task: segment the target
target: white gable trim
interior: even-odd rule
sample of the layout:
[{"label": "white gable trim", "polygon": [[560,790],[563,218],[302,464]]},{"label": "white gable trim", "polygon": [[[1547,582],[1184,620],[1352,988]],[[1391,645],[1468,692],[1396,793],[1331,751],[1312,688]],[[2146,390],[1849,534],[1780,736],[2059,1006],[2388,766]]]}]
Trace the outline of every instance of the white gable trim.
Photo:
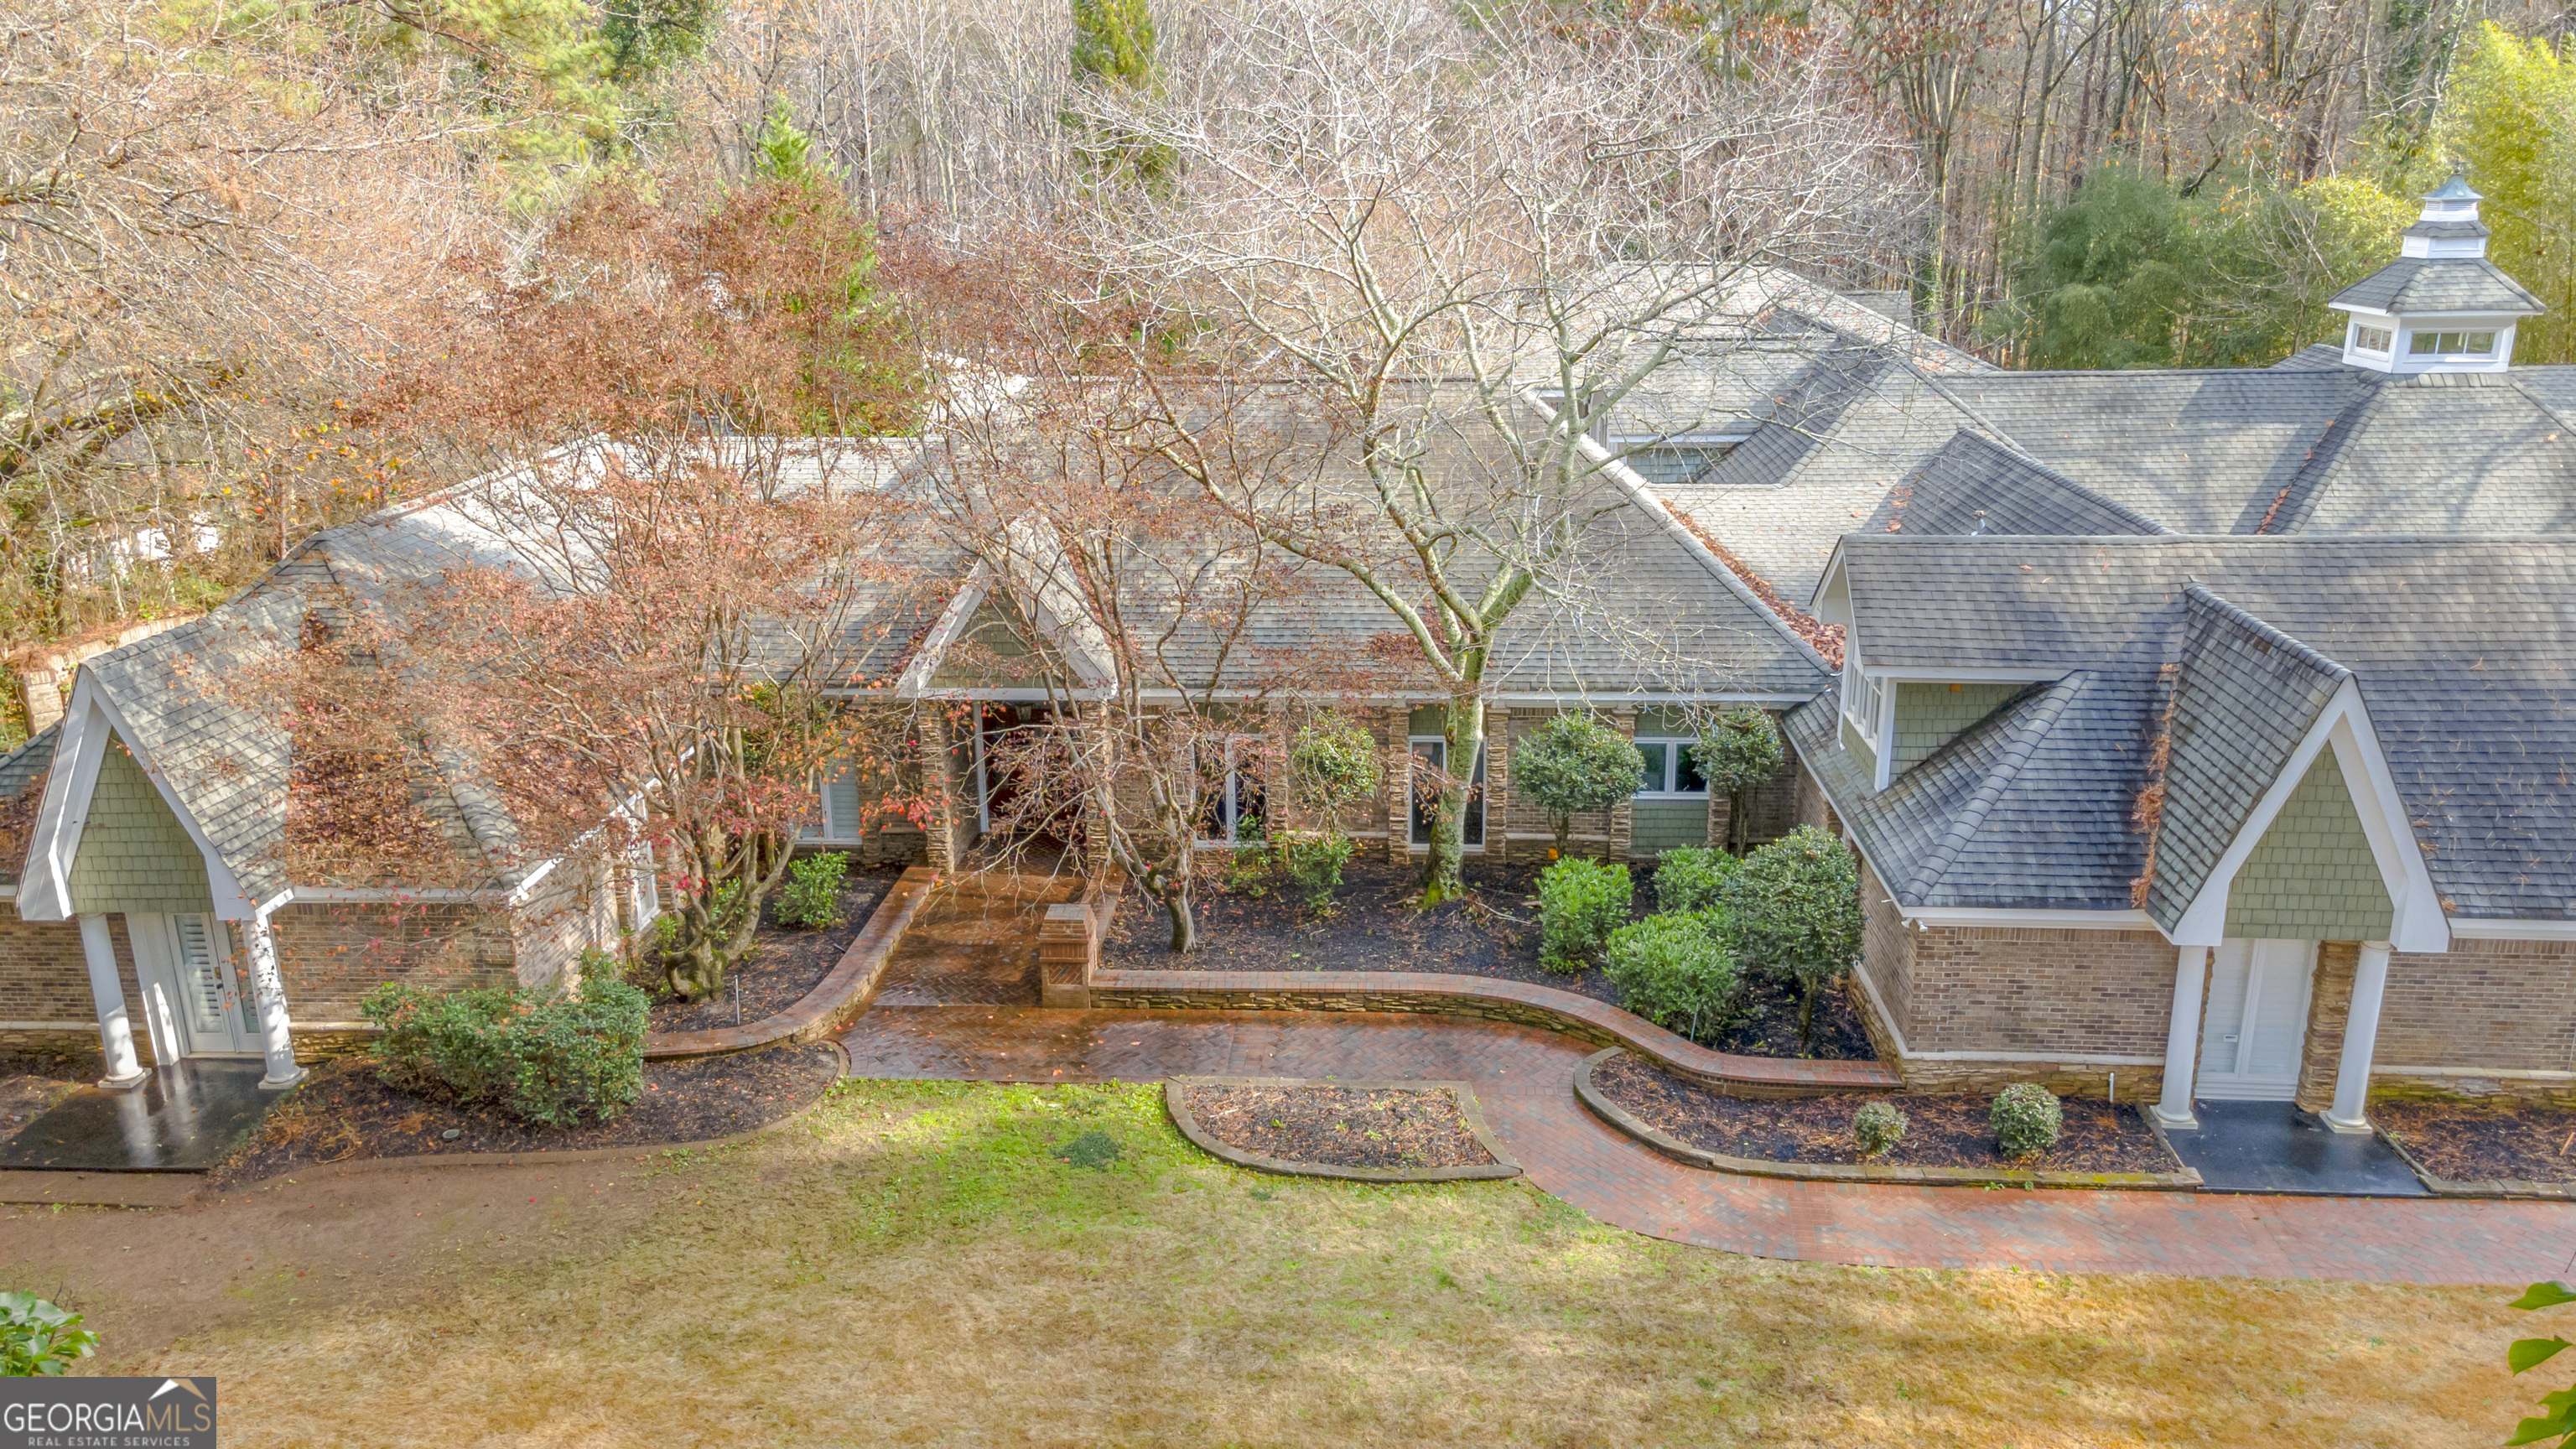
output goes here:
[{"label": "white gable trim", "polygon": [[2397,950],[2436,953],[2449,950],[2450,930],[2356,682],[2348,678],[2341,684],[2218,862],[2197,898],[2186,907],[2169,936],[2178,945],[2216,946],[2223,939],[2231,884],[2322,751],[2330,742],[2394,908],[2390,939]]},{"label": "white gable trim", "polygon": [[2449,927],[2454,939],[2543,941],[2548,942],[2576,942],[2576,921],[2565,920],[2503,919],[2488,918],[2466,919],[2450,918]]},{"label": "white gable trim", "polygon": [[120,738],[202,854],[218,919],[249,920],[256,912],[237,879],[109,695],[90,672],[82,670],[64,717],[55,763],[32,837],[17,905],[22,920],[58,921],[72,919],[68,880],[110,734]]}]

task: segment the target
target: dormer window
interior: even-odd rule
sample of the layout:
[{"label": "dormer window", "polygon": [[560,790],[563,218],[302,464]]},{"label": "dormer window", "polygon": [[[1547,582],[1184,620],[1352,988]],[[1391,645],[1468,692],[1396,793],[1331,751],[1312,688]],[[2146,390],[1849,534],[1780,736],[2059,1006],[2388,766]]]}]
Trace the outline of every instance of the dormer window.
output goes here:
[{"label": "dormer window", "polygon": [[1611,446],[1644,481],[1656,487],[1694,482],[1751,435],[1747,432],[1693,434],[1667,438],[1655,436],[1613,438]]},{"label": "dormer window", "polygon": [[2352,347],[2356,350],[2383,355],[2389,353],[2392,341],[2392,330],[2384,327],[2356,326],[2353,331]]},{"label": "dormer window", "polygon": [[1846,717],[1863,738],[1874,746],[1879,742],[1879,725],[1885,697],[1885,681],[1864,673],[1855,658],[1847,658],[1843,694]]},{"label": "dormer window", "polygon": [[2410,334],[2409,352],[2411,356],[2486,358],[2494,354],[2497,333],[2491,330],[2437,332],[2417,331]]}]

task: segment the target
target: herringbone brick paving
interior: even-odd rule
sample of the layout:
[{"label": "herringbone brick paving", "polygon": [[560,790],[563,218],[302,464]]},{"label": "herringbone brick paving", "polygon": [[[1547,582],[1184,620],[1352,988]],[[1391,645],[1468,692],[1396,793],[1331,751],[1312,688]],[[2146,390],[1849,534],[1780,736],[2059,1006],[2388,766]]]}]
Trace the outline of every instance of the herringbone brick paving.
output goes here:
[{"label": "herringbone brick paving", "polygon": [[1874,1265],[2513,1285],[2563,1275],[2576,1245],[2576,1204],[1943,1188],[1823,1183],[1726,1175],[1673,1163],[1597,1122],[1573,1098],[1571,1073],[1591,1047],[1538,1029],[1453,1018],[1298,1012],[1055,1011],[999,1005],[883,1005],[867,1012],[844,1037],[857,1076],[1037,1082],[1156,1081],[1175,1074],[1466,1080],[1475,1086],[1488,1125],[1536,1186],[1614,1225],[1670,1240],[1759,1256]]}]

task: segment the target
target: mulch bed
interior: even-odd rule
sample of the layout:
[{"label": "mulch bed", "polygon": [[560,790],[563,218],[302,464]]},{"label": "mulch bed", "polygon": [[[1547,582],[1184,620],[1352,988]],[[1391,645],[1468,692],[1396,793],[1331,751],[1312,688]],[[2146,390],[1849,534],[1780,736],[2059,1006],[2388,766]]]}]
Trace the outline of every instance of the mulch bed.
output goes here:
[{"label": "mulch bed", "polygon": [[[1125,969],[1230,972],[1348,971],[1444,973],[1529,983],[1621,1005],[1620,992],[1598,968],[1565,975],[1541,967],[1539,911],[1534,889],[1542,865],[1469,865],[1463,874],[1476,900],[1449,902],[1424,911],[1406,904],[1419,888],[1419,871],[1378,861],[1355,861],[1345,868],[1333,917],[1317,919],[1291,895],[1273,891],[1255,897],[1238,890],[1205,890],[1197,900],[1198,947],[1185,958],[1170,954],[1167,916],[1153,900],[1138,892],[1122,905],[1104,951],[1108,965]],[[1815,1050],[1802,1051],[1797,1030],[1798,993],[1757,973],[1749,977],[1742,1015],[1725,1030],[1704,1032],[1701,1041],[1716,1050],[1754,1056],[1870,1061],[1875,1055],[1855,1005],[1844,991],[1827,991],[1816,1005]],[[1639,914],[1652,911],[1651,870],[1633,868]]]},{"label": "mulch bed", "polygon": [[1852,1164],[1859,1160],[1852,1140],[1852,1117],[1864,1102],[1883,1099],[1898,1107],[1907,1123],[1899,1146],[1874,1161],[1903,1167],[2030,1168],[2055,1171],[2160,1173],[2179,1172],[2182,1165],[2151,1131],[2137,1107],[2086,1099],[2062,1098],[2063,1132],[2055,1149],[2034,1159],[2006,1159],[1996,1151],[1988,1121],[1990,1097],[1937,1094],[1843,1094],[1795,1099],[1733,1097],[1669,1075],[1628,1054],[1597,1066],[1593,1081],[1604,1096],[1646,1124],[1703,1150],[1736,1157],[1783,1162]]},{"label": "mulch bed", "polygon": [[4,1140],[79,1087],[97,1080],[104,1072],[103,1057],[97,1050],[60,1053],[0,1052],[0,1140]]},{"label": "mulch bed", "polygon": [[[789,1008],[812,991],[838,962],[903,871],[901,865],[851,869],[840,895],[844,924],[824,931],[779,925],[773,917],[759,926],[750,958],[741,969],[728,976],[723,992],[699,1003],[657,998],[650,1010],[647,1029],[658,1033],[737,1026],[734,985],[740,983],[739,1023],[747,1025]],[[660,967],[647,964],[631,977],[639,985],[658,994],[664,976]]]},{"label": "mulch bed", "polygon": [[535,1127],[501,1115],[400,1092],[378,1081],[371,1061],[356,1056],[320,1066],[262,1121],[259,1131],[210,1178],[220,1188],[313,1164],[354,1159],[459,1153],[553,1151],[699,1141],[741,1133],[786,1116],[818,1098],[839,1075],[839,1055],[833,1048],[818,1043],[686,1060],[645,1063],[643,1096],[612,1123],[565,1129]]},{"label": "mulch bed", "polygon": [[1196,1086],[1184,1089],[1184,1104],[1207,1134],[1243,1151],[1291,1162],[1357,1168],[1437,1168],[1493,1165],[1495,1160],[1469,1128],[1448,1089],[1360,1089],[1311,1085],[1290,1087]]},{"label": "mulch bed", "polygon": [[2373,1102],[2368,1113],[2377,1126],[2433,1175],[2458,1182],[2503,1180],[2576,1183],[2576,1111],[2529,1106],[2496,1106],[2427,1102]]}]

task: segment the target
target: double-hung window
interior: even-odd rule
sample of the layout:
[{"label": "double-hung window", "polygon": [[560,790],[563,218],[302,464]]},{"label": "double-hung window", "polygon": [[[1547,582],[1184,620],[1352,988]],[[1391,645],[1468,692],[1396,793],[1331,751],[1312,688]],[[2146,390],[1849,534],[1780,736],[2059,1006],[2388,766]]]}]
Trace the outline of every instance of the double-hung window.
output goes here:
[{"label": "double-hung window", "polygon": [[1705,798],[1709,787],[1690,756],[1691,738],[1642,736],[1635,741],[1644,766],[1644,779],[1637,793],[1640,798]]}]

